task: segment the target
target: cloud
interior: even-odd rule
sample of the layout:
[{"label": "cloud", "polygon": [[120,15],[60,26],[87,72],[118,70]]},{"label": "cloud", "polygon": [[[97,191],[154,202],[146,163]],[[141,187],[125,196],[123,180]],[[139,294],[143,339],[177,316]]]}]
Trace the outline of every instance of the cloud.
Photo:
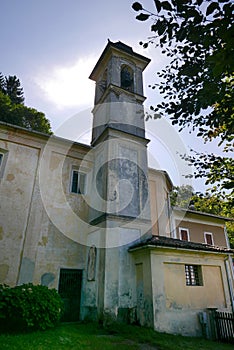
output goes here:
[{"label": "cloud", "polygon": [[77,107],[89,105],[93,105],[94,95],[94,83],[90,80],[88,78],[96,62],[96,57],[86,57],[80,58],[71,66],[60,66],[54,67],[52,71],[48,75],[48,72],[40,73],[40,76],[36,76],[36,82],[39,87],[43,90],[45,98],[55,105],[59,109],[70,107]]}]

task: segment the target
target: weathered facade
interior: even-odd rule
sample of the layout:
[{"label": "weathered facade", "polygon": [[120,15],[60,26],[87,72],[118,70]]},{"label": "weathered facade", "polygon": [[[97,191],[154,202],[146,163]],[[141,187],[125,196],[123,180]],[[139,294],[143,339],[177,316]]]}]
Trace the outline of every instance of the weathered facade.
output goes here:
[{"label": "weathered facade", "polygon": [[147,168],[147,145],[149,141],[145,138],[142,73],[150,60],[134,52],[126,44],[109,42],[89,77],[96,82],[95,104],[93,111],[93,132],[90,146],[1,123],[0,136],[0,283],[15,285],[30,282],[56,288],[64,299],[66,308],[65,320],[88,319],[110,321],[137,322],[160,331],[190,335],[201,335],[201,325],[198,317],[199,313],[211,307],[229,310],[233,309],[233,271],[231,261],[232,254],[225,231],[225,219],[211,215],[170,207],[169,194],[173,185],[165,172]]}]

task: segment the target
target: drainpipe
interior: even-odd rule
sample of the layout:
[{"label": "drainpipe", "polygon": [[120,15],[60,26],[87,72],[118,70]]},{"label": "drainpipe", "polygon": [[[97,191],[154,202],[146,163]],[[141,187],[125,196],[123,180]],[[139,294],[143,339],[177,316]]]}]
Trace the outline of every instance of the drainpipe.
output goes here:
[{"label": "drainpipe", "polygon": [[229,256],[228,256],[223,260],[225,261],[225,265],[226,273],[228,281],[228,286],[230,295],[232,310],[233,313],[234,311],[234,293],[233,289],[232,276],[230,274],[230,263]]}]

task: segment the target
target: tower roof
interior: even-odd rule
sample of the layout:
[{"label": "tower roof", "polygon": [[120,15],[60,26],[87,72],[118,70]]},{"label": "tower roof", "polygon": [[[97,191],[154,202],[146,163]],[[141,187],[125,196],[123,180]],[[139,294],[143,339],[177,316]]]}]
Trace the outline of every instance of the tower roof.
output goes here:
[{"label": "tower roof", "polygon": [[126,54],[136,58],[136,59],[141,61],[143,64],[143,69],[145,69],[145,68],[151,60],[148,58],[133,51],[133,49],[129,46],[125,44],[120,41],[116,42],[111,42],[108,38],[108,42],[106,46],[96,64],[94,68],[89,77],[91,80],[95,80],[96,76],[96,73],[105,56],[113,50],[122,51]]}]

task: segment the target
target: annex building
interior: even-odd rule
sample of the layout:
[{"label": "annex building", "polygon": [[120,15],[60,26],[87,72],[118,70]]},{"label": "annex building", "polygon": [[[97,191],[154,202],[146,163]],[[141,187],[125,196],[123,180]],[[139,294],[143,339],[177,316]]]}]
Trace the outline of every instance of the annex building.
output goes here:
[{"label": "annex building", "polygon": [[0,282],[13,286],[30,282],[58,289],[65,302],[65,320],[69,321],[86,319],[137,323],[164,332],[199,336],[203,333],[199,315],[210,307],[232,311],[234,302],[232,254],[225,229],[225,219],[214,215],[178,208],[171,208],[169,198],[172,185],[169,175],[164,171],[148,168],[147,157],[147,145],[150,140],[145,138],[144,113],[143,104],[144,100],[142,74],[150,60],[134,51],[128,46],[120,42],[113,43],[109,41],[89,77],[96,82],[95,101],[93,111],[93,125],[91,145],[87,145],[6,124],[0,122]]}]

